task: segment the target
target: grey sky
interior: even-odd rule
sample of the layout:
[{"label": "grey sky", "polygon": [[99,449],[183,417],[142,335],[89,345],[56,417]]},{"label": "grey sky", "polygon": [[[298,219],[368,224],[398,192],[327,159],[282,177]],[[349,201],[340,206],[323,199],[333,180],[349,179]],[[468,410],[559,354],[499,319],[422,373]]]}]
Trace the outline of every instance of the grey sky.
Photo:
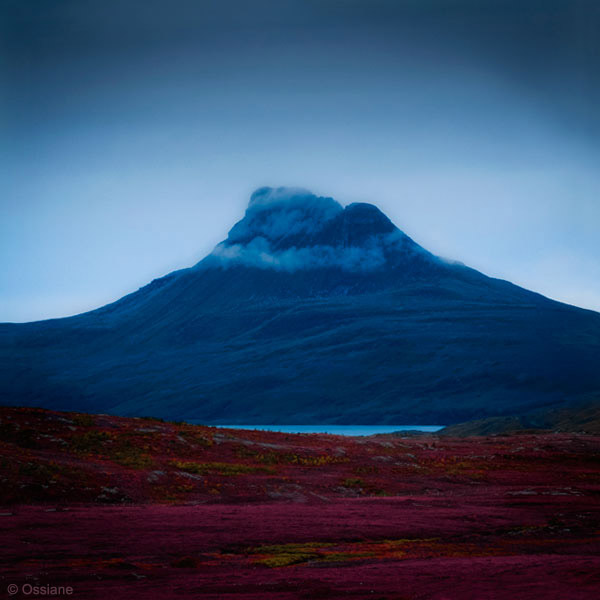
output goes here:
[{"label": "grey sky", "polygon": [[427,249],[563,301],[600,310],[600,91],[599,10],[597,3],[581,1],[341,1],[176,2],[124,0],[120,2],[5,0],[2,4],[0,107],[0,174],[3,183],[0,199],[0,321],[21,321],[72,314],[102,305],[173,269],[191,265],[208,253],[244,213],[251,191],[263,185],[298,185],[342,202],[368,201],[378,205],[400,228]]}]

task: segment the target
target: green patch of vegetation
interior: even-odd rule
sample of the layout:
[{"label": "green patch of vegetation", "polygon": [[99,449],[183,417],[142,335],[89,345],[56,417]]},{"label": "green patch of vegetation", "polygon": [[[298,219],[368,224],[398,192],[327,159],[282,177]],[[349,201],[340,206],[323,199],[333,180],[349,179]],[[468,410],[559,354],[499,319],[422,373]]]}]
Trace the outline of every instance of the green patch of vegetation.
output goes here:
[{"label": "green patch of vegetation", "polygon": [[172,461],[171,465],[180,470],[190,473],[204,475],[213,474],[229,476],[245,474],[260,473],[274,474],[275,470],[271,468],[259,466],[254,466],[242,464],[214,462],[203,463],[179,461]]},{"label": "green patch of vegetation", "polygon": [[91,415],[84,413],[78,413],[70,416],[71,418],[74,424],[74,425],[82,427],[91,427],[96,424],[95,420]]},{"label": "green patch of vegetation", "polygon": [[77,481],[81,482],[87,479],[87,474],[80,469],[71,465],[66,465],[58,464],[52,461],[48,462],[36,461],[31,461],[19,464],[17,472],[19,479],[30,479],[37,483],[44,484],[55,483],[59,480],[66,481]]},{"label": "green patch of vegetation", "polygon": [[79,454],[105,457],[121,465],[137,469],[150,468],[153,464],[153,460],[148,454],[149,445],[137,439],[133,440],[124,435],[117,436],[116,434],[103,431],[91,430],[84,433],[73,435],[70,440],[70,449]]},{"label": "green patch of vegetation", "polygon": [[271,568],[283,567],[310,561],[318,558],[319,554],[305,553],[283,553],[274,556],[257,559],[255,562]]},{"label": "green patch of vegetation", "polygon": [[350,488],[362,488],[366,487],[366,483],[360,478],[347,478],[342,481],[342,486]]},{"label": "green patch of vegetation", "polygon": [[320,562],[348,562],[348,561],[372,558],[376,556],[376,553],[367,551],[368,552],[334,552],[323,555],[319,558]]},{"label": "green patch of vegetation", "polygon": [[141,449],[134,446],[128,442],[111,454],[111,459],[116,462],[124,466],[136,469],[144,469],[151,468],[154,463],[151,457],[144,453]]},{"label": "green patch of vegetation", "polygon": [[[427,475],[443,474],[449,477],[464,478],[476,481],[481,481],[486,479],[490,470],[498,468],[498,464],[493,465],[485,462],[476,462],[460,456],[448,456],[440,458],[425,460],[423,466],[422,474]],[[513,464],[510,469],[514,470]]]},{"label": "green patch of vegetation", "polygon": [[186,440],[192,444],[197,445],[204,447],[210,447],[214,444],[213,440],[202,433],[197,431],[189,430],[180,431],[180,435]]},{"label": "green patch of vegetation", "polygon": [[141,419],[155,422],[164,423],[165,423],[165,420],[162,418],[155,417],[149,416],[140,417]]},{"label": "green patch of vegetation", "polygon": [[79,434],[73,435],[70,440],[70,447],[75,452],[83,454],[103,454],[106,450],[105,443],[112,439],[111,435],[103,431],[93,431],[95,430]]},{"label": "green patch of vegetation", "polygon": [[370,549],[366,550],[357,549],[357,551],[352,550],[338,551],[334,548],[337,544],[320,542],[310,542],[306,543],[296,543],[277,545],[268,545],[247,549],[247,554],[257,555],[253,562],[273,568],[283,567],[312,561],[329,563],[334,562],[346,562],[354,560],[366,559],[375,557],[376,553]]},{"label": "green patch of vegetation", "polygon": [[249,548],[245,551],[249,554],[273,554],[282,553],[305,552],[309,552],[313,553],[318,550],[331,547],[335,545],[334,543],[326,542],[316,542],[279,544],[273,545],[263,545]]},{"label": "green patch of vegetation", "polygon": [[279,545],[268,545],[251,548],[246,551],[249,554],[259,555],[253,562],[272,568],[283,567],[319,559],[322,555],[320,550],[334,545],[329,543],[320,543],[310,542],[308,543],[295,543]]}]

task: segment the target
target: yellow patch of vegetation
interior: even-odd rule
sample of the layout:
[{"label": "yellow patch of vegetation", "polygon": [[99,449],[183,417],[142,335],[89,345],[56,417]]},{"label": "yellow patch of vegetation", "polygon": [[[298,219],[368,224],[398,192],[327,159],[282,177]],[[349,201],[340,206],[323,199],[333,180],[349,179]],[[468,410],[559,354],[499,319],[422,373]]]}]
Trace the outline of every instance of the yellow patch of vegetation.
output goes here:
[{"label": "yellow patch of vegetation", "polygon": [[188,473],[205,475],[212,474],[231,476],[246,474],[263,473],[271,474],[275,473],[274,469],[266,467],[233,463],[211,462],[202,463],[182,461],[171,461],[171,466]]},{"label": "yellow patch of vegetation", "polygon": [[437,538],[423,538],[421,539],[403,539],[372,541],[364,541],[349,543],[338,543],[312,542],[261,546],[247,549],[246,553],[252,556],[252,562],[272,568],[282,567],[309,562],[326,563],[347,562],[374,559],[403,559],[413,556],[436,556],[440,555],[457,556],[482,555],[474,544],[444,544]]},{"label": "yellow patch of vegetation", "polygon": [[154,462],[150,456],[146,454],[140,449],[130,445],[125,445],[125,446],[115,451],[111,455],[111,459],[116,462],[124,466],[136,469],[147,469],[153,466]]},{"label": "yellow patch of vegetation", "polygon": [[357,560],[362,560],[376,557],[376,552],[367,551],[365,552],[335,552],[327,553],[319,557],[320,562],[347,562]]},{"label": "yellow patch of vegetation", "polygon": [[205,434],[197,431],[191,430],[183,430],[180,435],[191,444],[198,445],[202,447],[211,447],[214,443],[213,439]]},{"label": "yellow patch of vegetation", "polygon": [[70,442],[70,448],[79,454],[105,457],[121,465],[137,469],[142,469],[149,468],[154,464],[152,459],[145,451],[146,449],[133,444],[133,442],[127,439],[120,438],[109,432],[91,430],[81,434],[72,435]]},{"label": "yellow patch of vegetation", "polygon": [[277,545],[268,545],[247,549],[248,554],[259,555],[254,558],[255,563],[264,565],[271,568],[283,567],[319,559],[322,555],[321,553],[323,549],[331,546],[334,544],[309,542],[311,543],[296,543]]},{"label": "yellow patch of vegetation", "polygon": [[276,555],[257,559],[255,562],[271,568],[283,567],[300,563],[307,562],[313,559],[318,558],[318,554],[304,553],[283,553]]},{"label": "yellow patch of vegetation", "polygon": [[259,452],[243,447],[239,447],[236,452],[239,457],[248,458],[260,463],[272,465],[279,464],[286,464],[317,467],[348,462],[349,458],[329,455],[305,455],[289,452],[277,452],[273,451],[267,452]]}]

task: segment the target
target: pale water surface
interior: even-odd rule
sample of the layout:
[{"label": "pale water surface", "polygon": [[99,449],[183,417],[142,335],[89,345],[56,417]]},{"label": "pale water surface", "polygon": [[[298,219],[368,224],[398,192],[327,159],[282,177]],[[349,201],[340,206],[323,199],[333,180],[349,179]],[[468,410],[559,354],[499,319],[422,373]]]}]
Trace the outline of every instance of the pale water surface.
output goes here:
[{"label": "pale water surface", "polygon": [[375,425],[248,425],[238,424],[236,425],[217,425],[217,427],[237,429],[256,430],[272,431],[288,433],[327,433],[339,435],[358,436],[365,436],[377,434],[383,434],[409,430],[427,432],[436,432],[443,428],[443,426],[433,425],[385,425],[381,426]]}]

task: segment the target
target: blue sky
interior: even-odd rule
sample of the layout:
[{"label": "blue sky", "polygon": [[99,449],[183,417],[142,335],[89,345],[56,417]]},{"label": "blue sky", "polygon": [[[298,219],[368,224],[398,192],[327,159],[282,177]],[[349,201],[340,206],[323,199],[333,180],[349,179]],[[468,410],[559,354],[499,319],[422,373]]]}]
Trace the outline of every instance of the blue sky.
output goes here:
[{"label": "blue sky", "polygon": [[367,201],[376,204],[405,232],[429,250],[566,302],[600,310],[600,47],[597,34],[600,12],[597,3],[584,1],[371,0],[170,2],[124,0],[120,2],[8,0],[2,4],[0,91],[0,256],[0,321],[22,321],[69,315],[105,304],[174,269],[189,266],[208,254],[243,214],[252,190],[263,185],[300,186],[342,202]]}]

